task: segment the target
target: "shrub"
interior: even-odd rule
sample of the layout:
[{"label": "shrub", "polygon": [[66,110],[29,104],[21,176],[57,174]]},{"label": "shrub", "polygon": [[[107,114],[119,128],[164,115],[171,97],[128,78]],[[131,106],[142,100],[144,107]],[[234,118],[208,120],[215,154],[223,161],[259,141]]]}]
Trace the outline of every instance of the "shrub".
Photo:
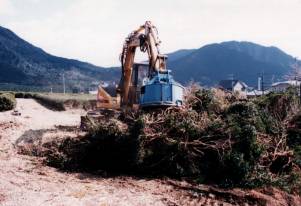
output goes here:
[{"label": "shrub", "polygon": [[200,173],[197,159],[199,159],[197,153],[202,151],[197,151],[198,149],[202,150],[201,133],[203,129],[203,125],[201,125],[201,117],[196,111],[180,111],[168,110],[158,114],[151,113],[149,114],[142,114],[139,118],[140,129],[142,127],[138,140],[139,145],[137,153],[137,163],[141,173],[145,173],[175,176],[182,176],[195,175]]},{"label": "shrub", "polygon": [[36,94],[35,93],[25,92],[16,92],[14,93],[15,97],[16,98],[23,98],[27,99],[30,98],[34,98]]},{"label": "shrub", "polygon": [[15,94],[15,98],[24,98],[25,94],[26,93],[20,92],[16,92]]},{"label": "shrub", "polygon": [[[221,183],[225,186],[230,186],[239,184],[247,180],[246,178],[253,172],[257,162],[259,159],[262,152],[262,147],[257,141],[257,134],[255,126],[250,122],[237,118],[233,118],[229,124],[229,134],[232,138],[232,142],[231,147],[222,158],[221,162],[222,166],[220,171],[221,171],[222,176],[220,179]],[[245,111],[238,110],[241,112],[245,113]]]},{"label": "shrub", "polygon": [[287,137],[288,145],[293,148],[297,146],[301,145],[301,113],[298,113],[290,120],[289,125],[287,131]]},{"label": "shrub", "polygon": [[38,94],[34,96],[34,99],[42,105],[49,109],[57,111],[64,111],[66,110],[64,105],[64,101],[52,98],[42,95],[41,95]]},{"label": "shrub", "polygon": [[294,161],[300,168],[301,166],[301,146],[299,145],[295,147],[294,150]]},{"label": "shrub", "polygon": [[14,95],[13,95],[9,93],[5,93],[0,95],[0,112],[5,111],[11,110],[15,108],[16,104],[16,101]]},{"label": "shrub", "polygon": [[216,113],[220,113],[228,102],[225,95],[220,95],[223,93],[219,91],[221,90],[213,90],[205,89],[195,86],[190,89],[186,95],[186,97],[185,104],[189,107],[190,107],[194,110],[199,113],[204,112],[206,112],[210,114]]},{"label": "shrub", "polygon": [[234,102],[228,109],[227,113],[230,114],[234,114],[238,115],[242,118],[251,118],[257,115],[258,115],[258,110],[256,108],[255,104],[254,104],[250,102]]},{"label": "shrub", "polygon": [[[79,168],[124,172],[134,172],[139,174],[164,175],[175,177],[193,177],[198,180],[233,185],[243,181],[253,170],[255,164],[261,152],[260,146],[256,141],[256,131],[253,120],[258,112],[253,103],[233,103],[225,113],[220,115],[213,110],[209,116],[206,111],[213,106],[211,94],[204,90],[202,103],[195,103],[201,112],[188,109],[168,109],[161,111],[134,114],[133,118],[120,120],[116,119],[101,119],[96,123],[89,119],[89,133],[87,137],[76,143],[67,141],[60,144],[62,155],[50,155],[49,164],[53,164],[63,168],[69,167],[74,168],[76,164]],[[78,146],[78,149],[71,149]]]},{"label": "shrub", "polygon": [[282,121],[289,117],[291,115],[296,113],[299,109],[299,101],[297,95],[294,94],[290,92],[280,94],[278,93],[270,93],[259,98],[254,102],[261,108],[259,109],[261,109],[267,112],[277,121]]},{"label": "shrub", "polygon": [[47,164],[61,169],[95,171],[102,170],[112,172],[128,172],[134,169],[136,153],[136,139],[131,137],[127,131],[127,126],[122,123],[123,122],[112,120],[104,121],[96,126],[90,127],[90,131],[85,137],[80,139],[68,138],[59,143],[55,143],[57,149],[52,149],[46,156],[46,162]]}]

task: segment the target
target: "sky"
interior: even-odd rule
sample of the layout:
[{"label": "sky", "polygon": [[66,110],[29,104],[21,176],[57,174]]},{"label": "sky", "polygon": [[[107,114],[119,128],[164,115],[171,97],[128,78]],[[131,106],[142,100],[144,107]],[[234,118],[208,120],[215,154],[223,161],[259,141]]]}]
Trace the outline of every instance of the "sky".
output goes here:
[{"label": "sky", "polygon": [[[10,29],[22,38],[54,55],[86,61],[101,66],[119,66],[119,57],[125,37],[147,20],[151,21],[157,26],[162,43],[160,48],[162,53],[167,53],[182,49],[199,48],[207,44],[233,40],[254,42],[267,46],[276,46],[295,57],[301,58],[301,0],[147,0],[25,0],[0,0],[0,25]],[[142,56],[138,55],[138,61]]]}]

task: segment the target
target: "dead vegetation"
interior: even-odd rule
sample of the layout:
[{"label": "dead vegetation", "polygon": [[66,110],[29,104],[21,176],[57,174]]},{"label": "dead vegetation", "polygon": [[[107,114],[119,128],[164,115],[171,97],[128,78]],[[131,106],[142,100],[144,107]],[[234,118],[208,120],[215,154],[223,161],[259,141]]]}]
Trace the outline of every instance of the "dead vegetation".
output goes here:
[{"label": "dead vegetation", "polygon": [[125,118],[120,116],[116,118],[102,118],[96,122],[89,120],[87,125],[88,133],[80,138],[70,137],[42,144],[42,148],[47,148],[43,155],[47,164],[61,169],[109,172],[113,174],[121,174],[167,176],[177,178],[185,178],[198,183],[213,183],[225,187],[255,187],[276,186],[292,193],[300,194],[301,185],[300,178],[301,153],[300,144],[300,115],[296,115],[300,108],[299,100],[293,93],[271,94],[252,100],[246,100],[234,95],[218,90],[206,90],[192,84],[186,95],[186,107],[181,109],[173,108],[151,112],[140,112],[131,114]]}]

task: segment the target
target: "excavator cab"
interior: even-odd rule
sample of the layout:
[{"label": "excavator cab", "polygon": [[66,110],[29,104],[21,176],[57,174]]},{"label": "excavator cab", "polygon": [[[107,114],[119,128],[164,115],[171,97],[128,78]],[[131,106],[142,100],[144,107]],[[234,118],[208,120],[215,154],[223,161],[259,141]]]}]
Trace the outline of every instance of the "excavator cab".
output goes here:
[{"label": "excavator cab", "polygon": [[132,71],[131,82],[129,90],[129,105],[134,108],[139,108],[140,101],[141,91],[142,86],[146,83],[146,78],[148,73],[149,67],[147,63],[134,63],[133,66]]}]

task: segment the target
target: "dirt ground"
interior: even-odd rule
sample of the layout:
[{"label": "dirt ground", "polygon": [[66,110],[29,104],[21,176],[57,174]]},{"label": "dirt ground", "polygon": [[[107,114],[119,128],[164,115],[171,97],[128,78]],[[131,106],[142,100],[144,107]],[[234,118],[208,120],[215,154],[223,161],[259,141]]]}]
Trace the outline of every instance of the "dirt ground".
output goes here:
[{"label": "dirt ground", "polygon": [[70,173],[59,171],[54,168],[48,167],[43,165],[39,158],[30,156],[21,155],[17,153],[16,142],[20,137],[29,131],[34,131],[46,129],[54,129],[58,126],[75,126],[80,124],[80,116],[85,112],[80,110],[72,110],[61,112],[55,112],[47,109],[30,99],[17,99],[17,109],[21,112],[21,116],[14,116],[9,112],[0,113],[0,205],[3,206],[72,206],[102,206],[127,205],[131,206],[140,205],[150,205],[154,206],[161,205],[301,205],[300,197],[296,196],[292,196],[273,188],[258,190],[243,191],[238,189],[232,190],[224,190],[204,185],[192,185],[184,181],[178,181],[167,179],[145,179],[130,177],[120,177],[108,178],[82,173]]}]

